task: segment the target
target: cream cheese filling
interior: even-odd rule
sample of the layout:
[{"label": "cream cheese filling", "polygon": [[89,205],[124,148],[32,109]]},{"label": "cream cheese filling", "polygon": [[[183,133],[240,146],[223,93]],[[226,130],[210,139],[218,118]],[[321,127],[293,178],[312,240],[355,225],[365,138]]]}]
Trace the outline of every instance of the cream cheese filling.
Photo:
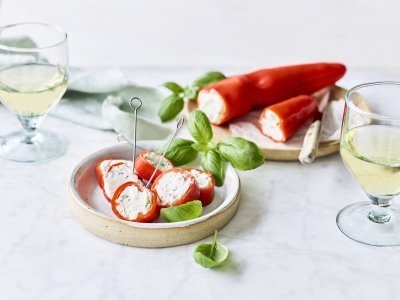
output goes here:
[{"label": "cream cheese filling", "polygon": [[151,192],[146,188],[141,191],[134,185],[130,186],[127,186],[124,190],[116,200],[116,209],[120,214],[128,219],[132,220],[136,219],[139,213],[146,214],[149,210],[151,206],[152,196]]},{"label": "cream cheese filling", "polygon": [[139,180],[137,175],[133,173],[133,164],[130,160],[128,162],[114,167],[104,175],[104,190],[107,196],[111,199],[114,195],[115,191],[123,184],[129,181],[138,182]]},{"label": "cream cheese filling", "polygon": [[[154,152],[149,152],[144,154],[144,159],[152,165],[152,166],[156,167],[159,161],[162,156],[161,154]],[[160,164],[159,169],[160,171],[164,172],[174,167],[169,163],[169,161],[163,158]]]},{"label": "cream cheese filling", "polygon": [[221,120],[222,116],[225,111],[225,107],[223,99],[221,97],[217,91],[213,89],[209,91],[200,92],[198,98],[198,105],[199,109],[203,111],[206,114],[212,124],[213,123],[218,124]]},{"label": "cream cheese filling", "polygon": [[186,174],[174,172],[169,172],[162,176],[158,182],[155,188],[157,194],[162,206],[166,206],[174,204],[178,200],[186,193],[190,186],[192,182],[192,178],[184,175]]},{"label": "cream cheese filling", "polygon": [[99,167],[102,173],[105,174],[108,170],[110,166],[119,163],[129,163],[129,161],[127,160],[116,160],[108,159],[110,160],[105,160],[101,162]]},{"label": "cream cheese filling", "polygon": [[204,188],[210,186],[211,182],[212,184],[212,179],[209,174],[208,174],[204,172],[200,172],[199,170],[193,169],[189,171],[194,177],[199,187],[200,188]]},{"label": "cream cheese filling", "polygon": [[278,116],[273,112],[269,110],[267,110],[260,123],[262,132],[268,136],[269,136],[275,140],[280,141],[282,141],[284,138],[283,134],[280,128],[280,120]]}]

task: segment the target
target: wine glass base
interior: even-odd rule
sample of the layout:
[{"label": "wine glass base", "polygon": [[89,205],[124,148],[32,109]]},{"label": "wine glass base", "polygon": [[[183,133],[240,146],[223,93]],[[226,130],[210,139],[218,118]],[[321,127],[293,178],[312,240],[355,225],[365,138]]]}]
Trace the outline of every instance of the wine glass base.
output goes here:
[{"label": "wine glass base", "polygon": [[337,226],[346,236],[355,241],[365,244],[375,246],[400,246],[400,206],[396,205],[390,206],[389,210],[391,217],[389,221],[385,223],[378,223],[374,222],[368,217],[373,205],[369,202],[360,202],[348,206],[342,209],[338,214],[336,220]]},{"label": "wine glass base", "polygon": [[68,144],[65,138],[47,130],[38,130],[30,142],[26,142],[26,139],[22,131],[14,132],[0,138],[0,155],[2,158],[18,162],[32,163],[39,162],[43,162],[55,159],[61,156],[66,152]]}]

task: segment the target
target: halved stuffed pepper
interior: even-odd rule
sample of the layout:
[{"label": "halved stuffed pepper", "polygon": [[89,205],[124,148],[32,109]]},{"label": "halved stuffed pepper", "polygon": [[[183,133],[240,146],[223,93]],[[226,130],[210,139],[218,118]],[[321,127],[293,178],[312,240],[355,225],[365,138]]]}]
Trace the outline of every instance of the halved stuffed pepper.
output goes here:
[{"label": "halved stuffed pepper", "polygon": [[206,206],[208,205],[213,201],[215,193],[214,189],[215,187],[215,180],[210,172],[193,168],[189,168],[187,169],[194,177],[198,186],[199,186],[200,194],[199,199],[202,203],[202,206]]},{"label": "halved stuffed pepper", "polygon": [[173,168],[163,173],[157,178],[152,186],[152,191],[156,194],[159,207],[164,207],[178,206],[187,202],[194,200],[198,200],[200,195],[200,190],[193,175],[188,171],[183,169],[177,168]]},{"label": "halved stuffed pepper", "polygon": [[318,112],[318,107],[317,103],[313,97],[306,95],[301,95],[267,107],[262,112],[259,121],[260,128],[263,133],[272,139],[277,142],[284,142],[295,134],[300,127],[309,119],[316,116]]},{"label": "halved stuffed pepper", "polygon": [[[147,151],[143,151],[135,158],[135,173],[141,178],[147,181],[149,181],[151,177],[155,170],[158,163],[162,157],[162,154],[155,152]],[[174,167],[171,161],[166,158],[163,158],[160,164],[159,168],[156,172],[151,183],[153,183],[156,178],[164,172],[173,168]]]},{"label": "halved stuffed pepper", "polygon": [[111,165],[108,169],[103,177],[103,188],[102,186],[103,193],[106,199],[110,202],[114,195],[117,189],[122,185],[127,182],[136,182],[142,185],[142,183],[139,179],[137,175],[133,171],[133,165],[132,161],[127,161],[123,162],[119,162]]},{"label": "halved stuffed pepper", "polygon": [[153,222],[160,216],[160,209],[157,203],[157,197],[152,191],[144,186],[144,185],[137,182],[126,182],[117,189],[112,200],[112,210],[118,218],[129,221],[148,223]]}]

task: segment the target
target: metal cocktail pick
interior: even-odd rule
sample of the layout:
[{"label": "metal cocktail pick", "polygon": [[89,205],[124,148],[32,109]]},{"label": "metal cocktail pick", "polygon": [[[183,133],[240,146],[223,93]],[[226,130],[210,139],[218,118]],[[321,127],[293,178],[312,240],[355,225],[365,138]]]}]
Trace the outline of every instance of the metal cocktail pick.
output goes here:
[{"label": "metal cocktail pick", "polygon": [[[134,124],[133,147],[133,173],[135,169],[136,148],[136,141],[137,123],[137,112],[140,108],[142,106],[142,102],[140,98],[136,97],[133,97],[130,101],[130,105],[134,110]],[[138,104],[136,106],[135,104],[135,100]]]},{"label": "metal cocktail pick", "polygon": [[172,142],[180,128],[183,126],[184,122],[184,117],[182,117],[178,120],[176,128],[165,149],[163,153],[161,158],[160,158],[154,171],[152,174],[152,175],[147,183],[146,187],[147,189],[150,185],[157,171],[169,148]]}]

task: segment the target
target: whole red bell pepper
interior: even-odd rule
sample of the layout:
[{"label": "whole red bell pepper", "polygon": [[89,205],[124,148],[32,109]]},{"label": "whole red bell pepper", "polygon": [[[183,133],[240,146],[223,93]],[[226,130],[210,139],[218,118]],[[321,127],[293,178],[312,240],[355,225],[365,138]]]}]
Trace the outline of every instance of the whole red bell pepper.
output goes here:
[{"label": "whole red bell pepper", "polygon": [[312,64],[306,64],[264,69],[247,74],[230,77],[219,82],[206,87],[201,90],[198,96],[197,101],[198,107],[205,112],[212,124],[220,125],[233,119],[244,115],[256,107],[264,107],[300,95],[309,95],[325,87],[332,85],[342,77],[346,72],[346,68],[343,64],[335,63],[314,63]]},{"label": "whole red bell pepper", "polygon": [[261,114],[259,121],[260,128],[263,133],[272,139],[277,142],[284,142],[295,134],[300,127],[309,119],[316,116],[318,112],[318,107],[317,103],[313,97],[306,95],[301,95],[273,105],[266,107]]},{"label": "whole red bell pepper", "polygon": [[157,204],[157,197],[152,191],[143,185],[136,182],[126,182],[117,189],[111,201],[113,211],[118,218],[129,221],[148,223],[153,222],[160,216],[160,208]]}]

